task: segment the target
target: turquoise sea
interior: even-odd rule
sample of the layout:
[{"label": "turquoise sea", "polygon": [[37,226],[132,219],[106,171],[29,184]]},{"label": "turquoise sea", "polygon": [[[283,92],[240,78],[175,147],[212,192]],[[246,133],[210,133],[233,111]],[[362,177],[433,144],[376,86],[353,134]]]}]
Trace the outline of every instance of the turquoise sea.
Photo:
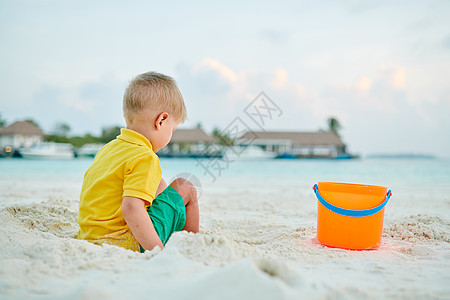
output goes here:
[{"label": "turquoise sea", "polygon": [[[217,159],[179,159],[168,158],[160,160],[163,173],[163,177],[167,182],[178,176],[191,178],[195,185],[204,190],[246,188],[246,190],[266,188],[275,190],[294,185],[298,187],[299,194],[306,194],[311,193],[311,186],[320,181],[345,182],[386,186],[392,190],[395,196],[399,192],[425,198],[430,194],[441,199],[450,195],[450,159],[445,158],[401,159],[366,158],[346,160],[306,159],[291,160],[269,159],[238,159],[226,161]],[[36,195],[30,195],[30,199],[43,199],[45,195],[39,196],[44,192],[50,190],[56,193],[58,189],[69,188],[73,190],[72,198],[77,197],[84,173],[92,163],[92,159],[53,160],[0,159],[0,190],[7,191],[12,184],[18,189],[17,185],[24,184],[22,198],[26,198],[26,190]],[[0,203],[1,207],[6,204]]]},{"label": "turquoise sea", "polygon": [[[415,188],[450,189],[450,158],[396,159],[373,158],[344,160],[310,159],[285,160],[279,159],[253,159],[245,160],[241,159],[225,161],[218,159],[179,159],[167,158],[160,160],[164,178],[168,180],[178,174],[187,173],[195,175],[200,181],[202,186],[219,185],[223,182],[235,181],[245,184],[254,181],[264,180],[268,183],[290,182],[307,183],[312,184],[319,181],[330,181],[360,183],[379,185],[391,185]],[[92,159],[52,160],[0,159],[0,180],[11,179],[22,180],[82,180],[84,173],[92,163]]]}]

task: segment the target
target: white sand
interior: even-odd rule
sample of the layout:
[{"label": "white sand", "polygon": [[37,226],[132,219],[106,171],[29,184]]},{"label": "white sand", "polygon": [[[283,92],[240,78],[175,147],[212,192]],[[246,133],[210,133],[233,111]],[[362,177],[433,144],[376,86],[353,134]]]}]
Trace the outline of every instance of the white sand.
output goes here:
[{"label": "white sand", "polygon": [[139,297],[154,299],[362,299],[370,298],[421,299],[450,299],[450,224],[448,216],[450,201],[438,191],[422,194],[404,187],[391,187],[395,194],[387,207],[382,248],[374,251],[350,251],[323,247],[315,241],[316,203],[311,187],[313,183],[277,183],[277,190],[265,182],[238,182],[225,179],[203,189],[200,206],[201,212],[201,233],[196,235],[183,232],[174,234],[164,250],[141,254],[111,246],[98,246],[74,239],[78,229],[77,221],[79,182],[47,181],[35,179],[24,182],[2,181],[0,188],[1,205],[0,210],[0,298],[5,299],[127,299]]}]

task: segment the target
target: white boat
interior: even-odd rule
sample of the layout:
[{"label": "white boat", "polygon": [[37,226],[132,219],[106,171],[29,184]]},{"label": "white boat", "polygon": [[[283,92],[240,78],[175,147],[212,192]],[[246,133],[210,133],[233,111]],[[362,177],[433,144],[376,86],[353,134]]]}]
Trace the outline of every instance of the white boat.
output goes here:
[{"label": "white boat", "polygon": [[23,148],[19,149],[19,152],[22,157],[28,159],[74,159],[74,150],[72,145],[67,143],[50,143],[44,142],[29,148]]},{"label": "white boat", "polygon": [[85,144],[77,150],[77,153],[79,157],[95,157],[97,153],[104,145],[105,144]]},{"label": "white boat", "polygon": [[243,147],[239,146],[231,146],[226,148],[225,156],[226,154],[229,159],[245,159],[243,160],[250,159],[270,159],[275,158],[276,154],[272,152],[265,151],[261,148],[257,146],[247,146]]}]

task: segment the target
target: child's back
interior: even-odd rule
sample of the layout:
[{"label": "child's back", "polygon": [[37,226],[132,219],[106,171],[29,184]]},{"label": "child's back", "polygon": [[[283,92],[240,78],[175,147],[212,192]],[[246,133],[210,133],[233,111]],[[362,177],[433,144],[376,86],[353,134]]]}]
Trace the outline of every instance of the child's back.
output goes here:
[{"label": "child's back", "polygon": [[85,174],[80,199],[79,223],[80,229],[78,237],[98,244],[107,243],[138,251],[139,245],[128,227],[120,208],[124,196],[134,196],[151,202],[156,195],[147,193],[150,189],[156,191],[161,179],[161,172],[158,158],[151,148],[151,144],[142,135],[127,129],[122,129],[121,135],[102,148],[97,155],[92,165]]}]

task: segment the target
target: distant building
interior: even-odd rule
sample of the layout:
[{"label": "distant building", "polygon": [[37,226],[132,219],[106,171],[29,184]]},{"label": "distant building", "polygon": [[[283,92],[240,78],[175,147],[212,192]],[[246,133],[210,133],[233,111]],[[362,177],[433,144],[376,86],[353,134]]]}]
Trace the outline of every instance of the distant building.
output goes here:
[{"label": "distant building", "polygon": [[270,152],[274,152],[280,157],[285,156],[289,156],[301,158],[318,157],[330,157],[334,158],[346,154],[346,146],[337,135],[329,131],[307,132],[268,132],[247,132],[238,141],[240,145],[245,147],[249,145],[258,146],[264,150]]},{"label": "distant building", "polygon": [[23,147],[27,148],[32,146],[43,142],[44,133],[40,128],[29,122],[23,121],[18,121],[6,127],[0,128],[0,145],[2,148],[6,147],[19,148]]},{"label": "distant building", "polygon": [[204,155],[207,148],[210,144],[214,143],[214,139],[203,131],[203,129],[199,128],[195,128],[193,129],[178,129],[174,132],[171,140],[169,144],[158,152],[158,155],[162,157],[166,156],[181,157],[192,157]]}]

